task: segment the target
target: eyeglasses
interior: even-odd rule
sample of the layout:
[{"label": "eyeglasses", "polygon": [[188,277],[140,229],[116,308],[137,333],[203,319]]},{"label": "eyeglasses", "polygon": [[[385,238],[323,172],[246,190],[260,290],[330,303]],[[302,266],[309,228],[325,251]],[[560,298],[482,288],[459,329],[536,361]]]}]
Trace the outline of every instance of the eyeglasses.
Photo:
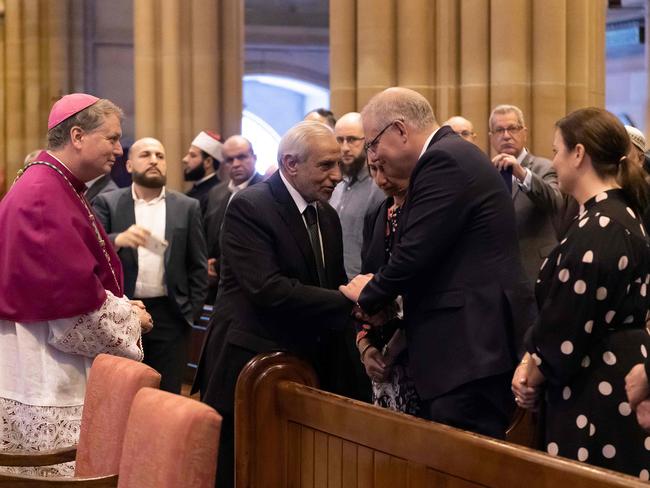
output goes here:
[{"label": "eyeglasses", "polygon": [[499,127],[492,130],[491,133],[500,137],[504,136],[506,132],[507,132],[512,135],[516,135],[525,127],[521,126],[512,126],[508,127]]},{"label": "eyeglasses", "polygon": [[252,156],[252,154],[250,153],[241,153],[239,154],[231,157],[227,157],[223,159],[225,164],[230,164],[234,162],[234,160],[239,160],[241,161],[246,159]]},{"label": "eyeglasses", "polygon": [[337,142],[341,145],[346,142],[348,145],[352,145],[357,143],[365,139],[365,137],[347,136],[337,136],[336,138]]},{"label": "eyeglasses", "polygon": [[381,137],[385,131],[396,123],[399,119],[391,122],[380,131],[370,142],[365,144],[364,148],[366,152],[372,152],[374,155],[378,145]]}]

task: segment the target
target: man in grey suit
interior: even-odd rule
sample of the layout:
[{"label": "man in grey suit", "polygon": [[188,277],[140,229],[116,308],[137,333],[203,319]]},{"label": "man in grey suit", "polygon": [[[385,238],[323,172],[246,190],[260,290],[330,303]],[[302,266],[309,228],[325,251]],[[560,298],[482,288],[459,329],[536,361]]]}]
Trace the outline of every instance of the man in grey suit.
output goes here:
[{"label": "man in grey suit", "polygon": [[558,187],[557,175],[551,164],[550,160],[532,155],[526,148],[528,130],[525,123],[522,111],[514,105],[499,105],[493,109],[489,119],[490,141],[496,155],[492,160],[493,165],[502,172],[510,186],[514,206],[519,244],[525,271],[531,282],[535,283],[539,269],[543,260],[558,242],[558,235],[555,227],[556,219],[563,211],[565,200]]},{"label": "man in grey suit", "polygon": [[117,251],[124,269],[124,292],[130,298],[142,300],[153,318],[155,330],[143,337],[144,361],[162,374],[161,389],[176,393],[180,393],[192,322],[201,312],[207,287],[207,263],[206,246],[201,224],[201,213],[198,200],[165,188],[166,178],[165,150],[160,142],[152,138],[143,138],[132,144],[126,166],[133,179],[133,186],[98,195],[93,206]]}]

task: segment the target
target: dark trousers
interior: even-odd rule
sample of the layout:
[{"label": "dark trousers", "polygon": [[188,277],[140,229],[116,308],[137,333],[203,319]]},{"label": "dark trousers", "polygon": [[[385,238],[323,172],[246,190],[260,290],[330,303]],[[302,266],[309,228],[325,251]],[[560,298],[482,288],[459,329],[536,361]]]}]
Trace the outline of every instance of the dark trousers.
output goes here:
[{"label": "dark trousers", "polygon": [[174,393],[180,394],[185,369],[187,362],[189,342],[191,328],[181,316],[175,310],[167,297],[141,299],[152,317],[154,326],[152,331],[142,336],[144,355],[144,363],[157,370],[162,375],[160,389]]},{"label": "dark trousers", "polygon": [[424,418],[447,425],[499,439],[505,439],[505,434],[510,422],[515,406],[513,397],[510,387],[512,373],[506,373],[476,380],[460,386],[453,390],[432,400],[423,400],[421,413]]},{"label": "dark trousers", "polygon": [[234,454],[234,418],[233,414],[227,413],[221,413],[222,417],[222,421],[217,462],[216,488],[234,488],[235,465]]}]

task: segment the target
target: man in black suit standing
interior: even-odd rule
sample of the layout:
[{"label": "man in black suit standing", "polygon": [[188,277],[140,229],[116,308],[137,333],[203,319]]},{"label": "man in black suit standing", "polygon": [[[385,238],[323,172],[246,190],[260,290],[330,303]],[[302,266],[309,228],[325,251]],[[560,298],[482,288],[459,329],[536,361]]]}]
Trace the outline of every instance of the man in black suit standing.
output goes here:
[{"label": "man in black suit standing", "polygon": [[156,330],[143,337],[144,362],[161,373],[161,389],[176,393],[180,393],[187,356],[191,325],[201,312],[207,287],[207,258],[205,241],[201,225],[201,214],[198,200],[165,188],[166,178],[165,150],[160,142],[152,138],[142,138],[131,146],[126,166],[133,179],[133,186],[98,195],[93,205],[98,217],[116,248],[124,269],[124,290],[127,297],[142,300],[153,318]]},{"label": "man in black suit standing", "polygon": [[373,97],[362,112],[369,160],[382,167],[387,177],[411,178],[398,227],[397,241],[388,264],[374,275],[359,275],[341,291],[357,303],[364,314],[374,314],[402,294],[411,370],[422,404],[423,416],[434,421],[503,439],[514,405],[509,382],[517,361],[515,336],[530,324],[534,313],[534,302],[520,260],[512,201],[500,176],[484,153],[474,145],[464,140],[448,126],[439,127],[428,101],[416,92],[402,88],[391,88]]},{"label": "man in black suit standing", "polygon": [[218,280],[219,260],[221,252],[219,243],[223,219],[228,205],[231,199],[237,192],[262,181],[264,177],[256,172],[256,157],[251,143],[241,135],[235,135],[230,137],[223,143],[222,150],[223,163],[230,180],[222,182],[209,191],[207,205],[204,217],[204,223],[208,248],[208,271],[210,279],[210,289],[206,303],[213,304],[215,299]]},{"label": "man in black suit standing", "polygon": [[313,365],[319,376],[322,388],[343,393],[338,376],[346,363],[341,351],[334,357],[331,346],[334,329],[342,329],[348,323],[353,304],[336,288],[347,281],[343,263],[342,232],[338,217],[334,209],[327,203],[336,185],[341,179],[339,146],[331,129],[323,124],[311,121],[298,123],[284,135],[278,149],[279,170],[267,180],[238,192],[232,199],[225,214],[221,240],[221,281],[213,315],[202,353],[195,384],[201,391],[201,400],[218,409],[223,418],[219,454],[217,487],[230,487],[233,483],[233,417],[235,385],[240,372],[247,362],[259,353],[273,351],[288,351],[305,359]]}]

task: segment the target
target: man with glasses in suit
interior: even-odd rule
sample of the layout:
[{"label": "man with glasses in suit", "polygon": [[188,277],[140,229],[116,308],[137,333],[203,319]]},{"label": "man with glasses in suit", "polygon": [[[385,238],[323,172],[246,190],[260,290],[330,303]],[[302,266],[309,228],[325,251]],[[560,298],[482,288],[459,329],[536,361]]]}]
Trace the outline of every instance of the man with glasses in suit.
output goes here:
[{"label": "man with glasses in suit", "polygon": [[522,111],[514,105],[499,105],[493,109],[489,121],[491,146],[496,154],[492,160],[493,165],[502,172],[510,174],[512,200],[514,205],[519,243],[524,268],[531,283],[535,282],[542,262],[557,243],[559,239],[555,226],[556,220],[563,212],[565,200],[558,187],[557,175],[550,160],[532,155],[526,147],[528,131]]}]

